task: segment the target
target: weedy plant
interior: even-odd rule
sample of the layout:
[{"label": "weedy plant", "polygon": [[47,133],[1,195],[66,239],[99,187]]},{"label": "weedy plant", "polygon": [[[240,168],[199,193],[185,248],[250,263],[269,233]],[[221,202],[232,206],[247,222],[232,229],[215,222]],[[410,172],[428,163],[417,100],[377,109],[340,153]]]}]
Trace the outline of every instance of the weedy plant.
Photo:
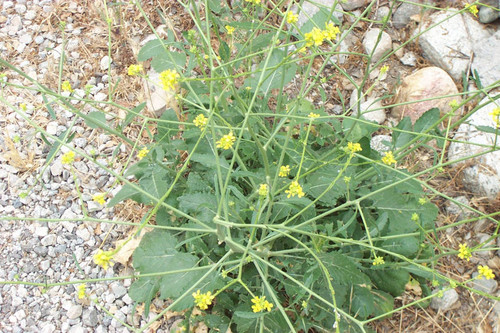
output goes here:
[{"label": "weedy plant", "polygon": [[[336,75],[343,75],[360,91],[372,90],[366,86],[370,72],[378,68],[382,76],[388,67],[380,68],[389,54],[374,64],[368,54],[365,80],[359,86],[333,59],[339,54],[338,44],[356,25],[341,27],[332,8],[323,8],[298,29],[297,21],[301,6],[288,7],[283,0],[268,8],[258,0],[233,1],[231,8],[217,0],[207,0],[201,4],[196,2],[180,2],[191,15],[195,27],[176,39],[170,30],[167,39],[155,39],[144,45],[138,55],[138,62],[150,61],[152,67],[159,75],[159,86],[176,97],[159,119],[145,117],[144,102],[129,112],[123,122],[111,128],[100,110],[83,116],[88,124],[117,135],[132,122],[141,119],[144,130],[156,123],[155,140],[143,148],[129,141],[138,152],[138,162],[130,166],[123,176],[117,175],[125,184],[108,203],[108,208],[128,199],[151,206],[136,233],[146,226],[153,227],[143,238],[133,255],[133,266],[137,274],[129,290],[130,297],[137,303],[145,303],[146,318],[152,301],[156,297],[173,301],[153,321],[168,311],[185,311],[184,327],[188,329],[200,321],[216,331],[251,332],[318,331],[354,332],[370,331],[366,324],[394,313],[394,299],[403,293],[409,280],[420,283],[424,296],[415,304],[427,306],[431,298],[430,285],[452,288],[463,285],[440,274],[434,268],[445,249],[439,244],[435,222],[439,209],[430,201],[438,192],[424,181],[442,170],[444,155],[437,152],[445,146],[452,114],[441,117],[438,109],[430,109],[414,124],[406,117],[393,128],[385,127],[351,114],[346,104],[341,115],[332,114],[308,99],[312,91],[318,91],[324,102],[327,98],[321,87],[330,77],[324,73],[327,67],[333,68]],[[435,151],[433,167],[414,174],[399,165],[399,161],[423,146]],[[386,142],[387,151],[382,154],[370,147],[371,135],[382,128],[392,132],[393,142]],[[95,263],[107,268],[120,248],[95,254]],[[128,74],[149,79],[140,62],[129,67]],[[470,259],[470,248],[463,244],[459,253],[462,259]],[[69,132],[56,139],[57,145],[66,144]],[[491,278],[491,269],[481,266],[482,276]],[[71,165],[75,154],[63,155],[64,162]],[[93,199],[102,204],[106,197],[100,192]],[[78,296],[85,296],[85,285],[78,286]],[[68,81],[61,89],[73,93]],[[371,12],[372,2],[358,21]],[[448,124],[444,135],[441,123]],[[137,3],[146,20],[148,16]]]}]

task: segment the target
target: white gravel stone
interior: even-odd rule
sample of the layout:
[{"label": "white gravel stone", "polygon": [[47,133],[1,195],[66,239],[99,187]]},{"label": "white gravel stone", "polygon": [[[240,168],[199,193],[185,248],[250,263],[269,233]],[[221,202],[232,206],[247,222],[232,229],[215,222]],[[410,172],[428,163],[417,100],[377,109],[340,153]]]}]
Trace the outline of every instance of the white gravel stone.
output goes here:
[{"label": "white gravel stone", "polygon": [[35,228],[35,236],[40,237],[44,237],[48,235],[48,227],[40,226],[39,226]]},{"label": "white gravel stone", "polygon": [[47,124],[46,130],[48,134],[52,135],[56,135],[57,133],[58,122],[52,121]]},{"label": "white gravel stone", "polygon": [[33,40],[31,35],[29,34],[25,34],[21,36],[20,35],[19,42],[20,42],[24,44],[28,44],[32,42],[32,40]]},{"label": "white gravel stone", "polygon": [[63,170],[63,165],[60,159],[56,159],[52,164],[50,168],[50,171],[53,176],[59,176],[62,174]]},{"label": "white gravel stone", "polygon": [[100,61],[100,69],[104,71],[108,69],[109,68],[109,64],[110,60],[109,56],[105,55],[107,56],[102,57]]},{"label": "white gravel stone", "polygon": [[68,310],[66,316],[70,319],[75,319],[81,316],[82,312],[82,306],[80,305],[72,305]]},{"label": "white gravel stone", "polygon": [[56,243],[57,236],[53,234],[50,234],[41,239],[41,244],[44,246],[48,246],[55,245]]},{"label": "white gravel stone", "polygon": [[500,61],[498,61],[498,56],[500,53],[500,29],[495,34],[488,38],[481,41],[474,50],[474,59],[472,65],[472,69],[477,71],[481,80],[482,85],[485,86],[490,85],[499,80],[500,80]]},{"label": "white gravel stone", "polygon": [[[480,279],[476,279],[472,281],[471,286],[473,288],[484,292],[491,295],[492,294],[497,290],[498,286],[498,282],[494,279],[488,279],[487,281],[484,277]],[[476,271],[475,273],[472,274],[472,277],[475,278],[479,275]]]},{"label": "white gravel stone", "polygon": [[[386,117],[385,110],[382,105],[380,101],[376,101],[375,99],[368,99],[367,101],[362,103],[359,108],[361,112],[361,116],[365,119],[371,121],[381,124],[385,121]],[[356,116],[358,113],[358,109],[356,106],[353,110],[353,116]]]},{"label": "white gravel stone", "polygon": [[27,7],[23,4],[16,4],[15,7],[16,12],[20,14],[22,14],[26,12],[27,11]]}]

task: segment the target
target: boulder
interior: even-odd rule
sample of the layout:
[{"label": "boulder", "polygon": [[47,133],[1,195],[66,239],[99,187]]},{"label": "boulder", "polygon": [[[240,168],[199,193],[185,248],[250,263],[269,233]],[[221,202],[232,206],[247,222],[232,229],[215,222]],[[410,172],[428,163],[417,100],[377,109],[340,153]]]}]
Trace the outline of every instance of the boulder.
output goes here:
[{"label": "boulder", "polygon": [[483,41],[474,51],[474,59],[472,65],[472,69],[477,71],[483,86],[491,85],[495,82],[500,80],[500,63],[499,59],[500,49],[500,30],[493,35]]},{"label": "boulder", "polygon": [[460,97],[441,97],[441,96],[458,94],[458,90],[453,80],[446,72],[439,68],[435,67],[427,67],[419,70],[403,79],[403,82],[396,95],[395,104],[404,103],[411,103],[395,106],[392,110],[392,116],[401,119],[406,116],[410,117],[413,123],[423,114],[431,108],[439,108],[442,116],[452,110],[449,104],[453,99],[460,103]]},{"label": "boulder", "polygon": [[394,11],[392,20],[393,24],[396,29],[401,29],[405,27],[410,22],[412,17],[416,15],[422,14],[427,9],[421,5],[432,3],[432,1],[422,0],[414,0],[411,2],[402,2],[396,10]]},{"label": "boulder", "polygon": [[438,66],[446,71],[456,80],[461,80],[463,74],[467,69],[472,56],[476,49],[487,39],[494,33],[493,29],[487,28],[476,20],[473,15],[467,12],[458,15],[453,9],[445,12],[441,11],[431,15],[428,20],[419,29],[414,30],[415,39],[420,32],[425,31],[422,35],[418,37],[418,42],[423,52],[424,56],[430,60],[434,65]]},{"label": "boulder", "polygon": [[[488,133],[480,130],[475,126],[486,126],[491,128],[495,128],[496,124],[490,114],[495,108],[500,106],[500,102],[497,99],[496,103],[490,103],[480,108],[469,117],[466,123],[461,124],[453,138],[455,141],[450,144],[448,151],[448,161],[454,161],[490,150],[496,142],[498,147],[498,137],[493,133]],[[454,166],[460,168],[462,172],[461,180],[465,188],[475,194],[481,196],[486,196],[493,200],[500,194],[500,150],[496,150],[482,155],[455,163]],[[480,105],[491,102],[488,96],[481,101]]]}]

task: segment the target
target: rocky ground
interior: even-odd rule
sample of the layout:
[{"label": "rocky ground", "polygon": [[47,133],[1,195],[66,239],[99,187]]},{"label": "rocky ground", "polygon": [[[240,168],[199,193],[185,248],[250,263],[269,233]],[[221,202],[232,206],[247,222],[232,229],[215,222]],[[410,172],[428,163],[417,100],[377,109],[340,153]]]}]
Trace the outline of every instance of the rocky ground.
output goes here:
[{"label": "rocky ground", "polygon": [[[88,127],[85,122],[56,103],[46,109],[44,97],[38,92],[6,86],[2,96],[7,103],[0,103],[0,148],[0,281],[60,282],[59,286],[45,288],[41,285],[11,284],[0,285],[0,332],[129,332],[123,323],[137,327],[146,322],[127,294],[130,279],[87,284],[87,297],[79,300],[75,280],[130,276],[132,269],[119,264],[105,271],[92,262],[92,255],[100,248],[108,249],[129,233],[130,226],[96,222],[102,220],[138,222],[142,216],[142,208],[129,204],[109,209],[92,201],[93,194],[116,191],[116,178],[99,168],[96,163],[108,166],[118,174],[124,170],[128,156],[135,156],[130,147],[121,144],[120,139]],[[108,9],[112,19],[111,40],[112,58],[108,57],[108,34],[103,1],[79,1],[20,0],[2,2],[0,9],[0,56],[46,87],[56,90],[59,76],[73,85],[75,95],[102,102],[101,107],[119,117],[119,109],[107,103],[110,87],[121,77],[113,98],[122,106],[133,107],[145,98],[141,82],[125,75],[127,66],[135,62],[135,54],[150,32],[133,5]],[[396,51],[388,60],[390,70],[377,88],[358,102],[358,92],[343,79],[333,80],[325,88],[332,96],[325,106],[332,113],[343,112],[334,89],[339,88],[354,109],[361,102],[360,110],[366,118],[384,124],[397,120],[403,114],[417,117],[428,105],[417,104],[389,111],[376,99],[399,88],[395,102],[408,100],[417,93],[425,93],[427,97],[454,95],[440,104],[443,113],[449,111],[449,103],[463,92],[462,73],[478,72],[483,86],[491,85],[500,79],[500,34],[498,13],[486,7],[480,9],[479,19],[468,13],[457,15],[421,36],[418,41],[405,44],[412,35],[423,31],[464,6],[460,1],[449,1],[451,11],[444,12],[403,3],[397,5],[377,48],[373,50],[382,25],[362,20],[340,46],[340,51],[371,52],[379,59],[389,50]],[[500,305],[463,289],[447,291],[442,299],[435,298],[429,309],[411,308],[375,325],[379,332],[500,332]],[[500,152],[496,151],[455,169],[450,167],[434,185],[456,201],[439,201],[442,214],[438,225],[449,224],[475,215],[460,204],[488,213],[500,210],[498,196],[500,189]],[[456,249],[460,243],[485,242],[494,233],[496,225],[491,221],[483,220],[453,227],[440,235],[442,245]],[[489,264],[500,277],[499,243],[493,240],[491,250],[481,252],[465,264],[454,257],[444,258],[443,271],[453,278],[464,279],[472,276],[479,264]],[[161,24],[156,8],[166,13],[174,30],[180,32],[191,27],[188,17],[176,1],[151,1],[144,4],[155,27]],[[39,129],[62,138],[68,129],[76,133],[70,144],[94,159],[76,158],[73,170],[61,163],[61,155],[69,150],[65,145],[54,156],[40,134]],[[339,5],[336,16],[347,26],[356,21],[371,1],[358,0]],[[478,131],[469,124],[462,124],[456,131],[456,139],[492,145],[495,135]],[[358,57],[339,57],[335,60],[357,81],[363,76]],[[473,115],[470,124],[495,127],[489,113],[495,105],[491,104]],[[373,1],[371,19],[380,20],[388,14],[392,1]],[[10,69],[0,67],[9,83],[29,87],[29,79],[16,74]],[[496,280],[478,280],[473,287],[499,297]],[[448,157],[453,160],[474,152],[472,145],[450,146]],[[150,329],[166,333],[178,317],[172,313]],[[397,301],[403,306],[418,297],[418,291],[411,290]],[[75,100],[73,106],[87,114],[94,109]],[[135,141],[140,129],[131,126],[126,134]],[[164,104],[149,103],[150,113],[160,112]],[[163,302],[155,302],[151,317],[163,308]],[[464,105],[462,112],[469,112],[479,100]],[[59,73],[59,63],[64,49],[65,67]],[[94,222],[81,222],[83,216],[89,216]],[[316,6],[309,6],[311,16],[317,10]],[[433,1],[436,6],[445,7],[441,1]],[[25,118],[14,109],[24,109]],[[469,91],[477,86],[471,80]],[[379,77],[378,68],[372,78]],[[329,0],[315,2],[329,4]]]}]

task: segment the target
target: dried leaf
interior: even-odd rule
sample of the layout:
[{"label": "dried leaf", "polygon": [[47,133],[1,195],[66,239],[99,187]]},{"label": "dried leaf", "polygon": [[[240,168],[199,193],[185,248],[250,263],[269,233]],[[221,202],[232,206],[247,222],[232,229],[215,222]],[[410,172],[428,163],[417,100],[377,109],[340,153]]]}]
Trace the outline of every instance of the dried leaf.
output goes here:
[{"label": "dried leaf", "polygon": [[135,229],[131,231],[130,235],[124,239],[120,240],[115,243],[116,249],[121,247],[120,251],[113,256],[113,261],[120,263],[126,267],[127,267],[131,257],[134,251],[139,245],[142,238],[144,234],[148,232],[152,228],[143,228],[140,233],[136,237],[132,237],[126,244],[124,244],[136,231]]}]

